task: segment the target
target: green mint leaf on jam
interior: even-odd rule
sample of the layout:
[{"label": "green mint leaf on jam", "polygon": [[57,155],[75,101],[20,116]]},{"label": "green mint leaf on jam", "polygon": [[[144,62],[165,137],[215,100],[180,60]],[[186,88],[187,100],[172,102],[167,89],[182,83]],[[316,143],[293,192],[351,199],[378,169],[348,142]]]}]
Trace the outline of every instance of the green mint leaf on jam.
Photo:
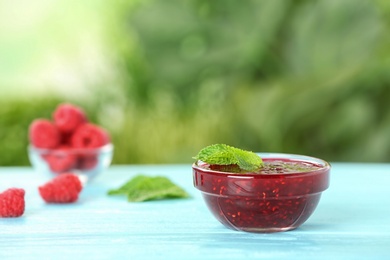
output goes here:
[{"label": "green mint leaf on jam", "polygon": [[224,144],[216,144],[205,147],[194,157],[194,159],[202,161],[209,164],[220,165],[231,165],[235,164],[239,166],[241,170],[248,171],[256,171],[261,167],[263,163],[261,158],[256,154],[252,152],[243,150]]},{"label": "green mint leaf on jam", "polygon": [[169,180],[168,178],[160,176],[153,177],[142,175],[137,175],[117,189],[113,189],[108,191],[108,195],[126,195],[129,202],[138,202],[154,200],[168,199],[181,198],[186,198],[190,196],[181,188]]}]

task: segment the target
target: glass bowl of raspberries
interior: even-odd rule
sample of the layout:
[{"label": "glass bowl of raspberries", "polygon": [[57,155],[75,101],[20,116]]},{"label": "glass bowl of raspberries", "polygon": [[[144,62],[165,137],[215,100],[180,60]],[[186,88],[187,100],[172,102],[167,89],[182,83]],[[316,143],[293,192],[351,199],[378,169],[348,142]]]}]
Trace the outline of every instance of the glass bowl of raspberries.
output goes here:
[{"label": "glass bowl of raspberries", "polygon": [[110,140],[110,135],[105,129],[88,121],[87,117],[83,109],[72,104],[65,103],[58,105],[53,114],[51,120],[42,118],[34,120],[30,125],[29,130],[29,140],[28,153],[30,161],[34,169],[39,172],[48,174],[52,176],[56,176],[60,174],[71,173],[78,175],[81,181],[85,183],[89,181],[108,168],[111,163],[113,155],[113,145]]}]

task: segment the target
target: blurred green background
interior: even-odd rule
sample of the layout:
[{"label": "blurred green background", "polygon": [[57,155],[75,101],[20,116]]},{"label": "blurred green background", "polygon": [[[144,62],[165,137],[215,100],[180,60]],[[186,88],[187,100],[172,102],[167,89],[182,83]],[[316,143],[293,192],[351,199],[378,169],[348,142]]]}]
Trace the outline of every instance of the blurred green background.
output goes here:
[{"label": "blurred green background", "polygon": [[306,154],[332,161],[390,162],[390,1],[384,0],[298,0],[241,1],[237,0],[179,0],[117,1],[33,0],[28,2],[0,0],[0,166],[29,165],[26,151],[28,126],[34,118],[49,118],[58,103],[66,101],[82,106],[92,121],[105,127],[110,131],[115,147],[114,164],[191,163],[192,158],[202,147],[215,143],[223,143],[258,152],[280,152]]}]

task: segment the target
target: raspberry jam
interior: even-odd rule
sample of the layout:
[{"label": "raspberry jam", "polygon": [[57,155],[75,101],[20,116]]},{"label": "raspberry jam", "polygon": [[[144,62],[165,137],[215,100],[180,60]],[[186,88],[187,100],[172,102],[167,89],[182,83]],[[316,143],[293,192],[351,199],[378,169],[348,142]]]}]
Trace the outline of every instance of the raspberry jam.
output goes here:
[{"label": "raspberry jam", "polygon": [[201,191],[208,208],[219,221],[226,226],[233,229],[251,232],[275,232],[295,229],[306,221],[314,211],[321,197],[321,192],[327,189],[329,185],[329,177],[330,165],[326,162],[315,158],[304,156],[277,154],[260,154],[266,166],[258,173],[249,173],[237,172],[237,168],[233,166],[225,167],[212,166],[199,162],[193,165],[194,186]]}]

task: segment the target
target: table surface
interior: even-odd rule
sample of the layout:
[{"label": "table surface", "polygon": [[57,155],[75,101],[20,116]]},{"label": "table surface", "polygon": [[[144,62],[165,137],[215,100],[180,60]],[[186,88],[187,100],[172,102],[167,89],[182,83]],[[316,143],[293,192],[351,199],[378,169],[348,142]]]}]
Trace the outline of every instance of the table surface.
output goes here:
[{"label": "table surface", "polygon": [[[332,163],[331,182],[329,189],[325,191],[315,212],[300,228],[292,231],[268,234],[247,233],[227,229],[214,218],[206,207],[199,191],[194,188],[192,182],[192,170],[190,165],[143,165],[113,166],[90,183],[85,186],[77,203],[64,205],[46,204],[40,198],[37,187],[47,181],[46,177],[34,172],[31,168],[0,167],[0,192],[12,186],[26,189],[26,207],[24,215],[19,218],[0,218],[0,259],[153,259],[336,259],[390,259],[390,164]],[[125,197],[113,197],[105,195],[108,190],[119,186],[129,179],[140,173],[152,176],[158,175],[167,177],[190,193],[191,199],[170,200],[136,203],[128,203]]]}]

